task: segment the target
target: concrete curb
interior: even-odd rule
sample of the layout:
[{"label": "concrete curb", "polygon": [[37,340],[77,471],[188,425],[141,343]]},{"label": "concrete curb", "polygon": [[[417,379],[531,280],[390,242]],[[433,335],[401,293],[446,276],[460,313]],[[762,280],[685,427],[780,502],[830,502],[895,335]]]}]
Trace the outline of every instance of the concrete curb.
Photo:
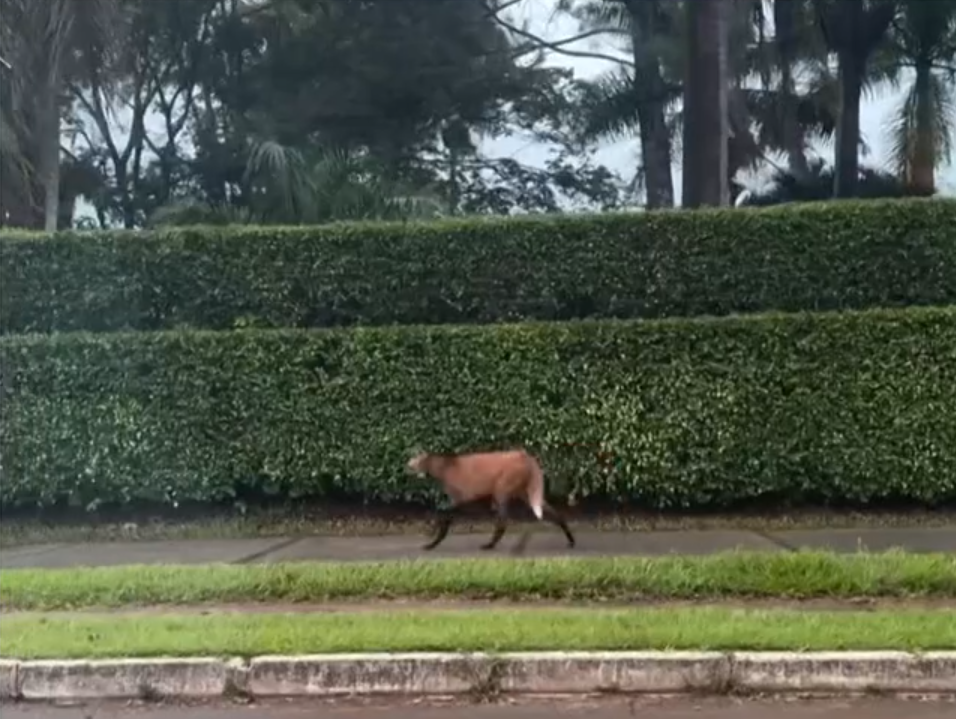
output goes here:
[{"label": "concrete curb", "polygon": [[50,661],[0,660],[0,698],[7,700],[150,699],[175,698],[335,696],[384,694],[489,696],[501,693],[712,693],[856,693],[863,692],[956,694],[956,651],[919,654],[900,652],[757,653],[749,652],[593,652],[346,654],[303,656],[263,656],[250,659],[178,658]]}]

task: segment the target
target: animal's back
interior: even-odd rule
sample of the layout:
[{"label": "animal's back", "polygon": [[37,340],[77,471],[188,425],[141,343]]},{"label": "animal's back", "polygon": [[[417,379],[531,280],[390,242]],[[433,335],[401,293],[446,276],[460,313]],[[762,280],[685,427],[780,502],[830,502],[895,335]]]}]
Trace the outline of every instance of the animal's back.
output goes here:
[{"label": "animal's back", "polygon": [[500,502],[519,497],[536,498],[540,490],[535,487],[540,483],[541,471],[537,460],[524,449],[515,449],[463,454],[457,456],[454,467],[450,469],[448,480],[461,500],[477,499],[484,496],[489,496]]}]

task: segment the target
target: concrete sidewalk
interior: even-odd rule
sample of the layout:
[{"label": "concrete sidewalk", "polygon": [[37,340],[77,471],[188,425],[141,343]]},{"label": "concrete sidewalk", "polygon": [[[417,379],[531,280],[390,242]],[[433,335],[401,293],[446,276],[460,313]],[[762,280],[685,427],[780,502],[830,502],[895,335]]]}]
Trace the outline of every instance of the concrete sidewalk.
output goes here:
[{"label": "concrete sidewalk", "polygon": [[[414,535],[365,537],[311,536],[281,538],[80,543],[66,543],[26,546],[0,550],[0,568],[99,566],[143,564],[253,563],[289,561],[319,561],[392,560],[414,558],[431,558],[508,556],[521,531],[516,527],[508,533],[495,552],[482,552],[477,547],[488,538],[483,534],[451,534],[438,549],[431,552],[420,551],[425,537]],[[626,532],[583,532],[578,534],[578,547],[569,551],[560,532],[538,527],[528,546],[524,556],[624,556],[698,555],[737,549],[756,551],[794,551],[801,548],[824,549],[846,553],[861,551],[877,552],[897,548],[912,552],[956,552],[956,526],[927,528],[796,530],[761,532],[738,530]]]}]

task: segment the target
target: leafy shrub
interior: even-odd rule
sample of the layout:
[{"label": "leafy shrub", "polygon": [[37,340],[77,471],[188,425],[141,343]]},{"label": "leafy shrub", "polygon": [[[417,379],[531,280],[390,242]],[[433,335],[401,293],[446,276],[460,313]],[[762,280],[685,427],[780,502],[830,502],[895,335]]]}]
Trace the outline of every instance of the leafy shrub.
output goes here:
[{"label": "leafy shrub", "polygon": [[593,318],[651,318],[756,312],[849,309],[956,303],[956,200],[914,200],[830,203],[762,209],[612,214],[598,216],[468,219],[415,223],[340,224],[317,227],[214,227],[161,229],[137,232],[37,234],[0,233],[0,333],[90,330],[230,329],[251,324],[266,327],[324,327],[354,325],[476,323]]},{"label": "leafy shrub", "polygon": [[[123,333],[7,337],[0,340],[3,381],[0,433],[3,478],[0,500],[5,507],[68,500],[81,506],[101,502],[223,500],[245,487],[288,495],[350,496],[372,500],[430,500],[436,496],[431,483],[407,477],[402,468],[411,449],[460,450],[524,443],[541,454],[554,492],[615,498],[654,507],[721,507],[760,497],[788,501],[873,502],[902,499],[933,503],[956,499],[956,307],[689,320],[572,322],[510,325],[213,332]],[[597,448],[613,460],[599,463],[593,453],[567,450],[571,444]]]},{"label": "leafy shrub", "polygon": [[[768,206],[791,202],[819,202],[832,201],[835,176],[835,168],[819,158],[810,162],[808,177],[800,177],[785,169],[779,169],[772,174],[770,188],[750,196],[744,204],[748,206]],[[856,192],[856,196],[862,199],[894,198],[926,196],[926,193],[910,186],[896,174],[875,168],[863,166],[859,168],[859,178]]]}]

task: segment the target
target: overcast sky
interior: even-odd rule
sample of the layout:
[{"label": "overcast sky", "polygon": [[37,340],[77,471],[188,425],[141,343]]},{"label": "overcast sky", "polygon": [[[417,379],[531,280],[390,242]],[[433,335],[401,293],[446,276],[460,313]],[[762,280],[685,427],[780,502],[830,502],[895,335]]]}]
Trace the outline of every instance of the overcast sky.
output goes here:
[{"label": "overcast sky", "polygon": [[[891,146],[886,135],[886,128],[903,96],[903,92],[886,89],[874,97],[864,97],[861,109],[861,132],[872,153],[862,161],[868,165],[886,167]],[[528,30],[551,41],[570,37],[579,32],[576,20],[554,12],[556,0],[524,0],[508,11],[515,24],[528,23]],[[603,146],[599,154],[600,161],[630,179],[639,156],[636,151],[638,140],[634,138]],[[501,139],[486,144],[487,149],[494,154],[508,155],[529,164],[540,164],[546,155],[546,149],[519,139]],[[571,67],[579,78],[593,77],[613,68],[613,64],[599,59],[570,57],[552,53],[548,64]],[[575,50],[590,50],[614,55],[619,53],[608,40],[593,38],[565,47]],[[956,165],[939,169],[938,184],[940,193],[956,195]],[[833,158],[833,146],[820,145],[812,148],[830,163]],[[682,181],[679,164],[674,167],[675,196],[679,201]],[[742,178],[746,184],[760,185],[761,178]]]}]

